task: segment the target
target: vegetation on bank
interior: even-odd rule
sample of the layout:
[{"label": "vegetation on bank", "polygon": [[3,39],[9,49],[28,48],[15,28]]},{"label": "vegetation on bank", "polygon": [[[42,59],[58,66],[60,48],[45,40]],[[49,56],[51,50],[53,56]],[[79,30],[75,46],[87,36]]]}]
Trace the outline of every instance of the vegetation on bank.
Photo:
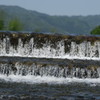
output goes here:
[{"label": "vegetation on bank", "polygon": [[8,30],[15,31],[21,31],[22,30],[22,26],[23,26],[19,19],[16,18],[14,19],[9,22]]},{"label": "vegetation on bank", "polygon": [[100,35],[100,25],[96,27],[91,31],[91,34],[96,35]]},{"label": "vegetation on bank", "polygon": [[3,30],[4,28],[4,22],[1,18],[0,23],[0,30]]},{"label": "vegetation on bank", "polygon": [[[0,10],[0,30],[4,30],[15,31],[21,31],[23,28],[23,26],[20,20],[17,18],[16,17],[10,20],[6,23],[6,19],[7,13],[6,13],[2,10]],[[7,23],[8,23],[8,24],[7,25]]]},{"label": "vegetation on bank", "polygon": [[0,30],[3,30],[4,28],[4,22],[5,16],[6,16],[4,11],[2,10],[0,10]]}]

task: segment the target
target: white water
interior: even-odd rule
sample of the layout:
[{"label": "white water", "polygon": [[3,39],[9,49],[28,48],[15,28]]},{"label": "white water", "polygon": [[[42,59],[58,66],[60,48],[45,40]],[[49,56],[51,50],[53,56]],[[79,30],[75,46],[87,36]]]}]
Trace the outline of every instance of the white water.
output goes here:
[{"label": "white water", "polygon": [[96,84],[100,84],[100,78],[96,79],[86,78],[86,79],[72,78],[61,78],[46,76],[42,76],[44,77],[39,76],[35,76],[29,75],[25,76],[17,75],[10,75],[8,76],[4,75],[0,75],[0,79],[3,80],[5,80],[7,82],[16,82],[21,83],[19,82],[30,84],[37,84],[35,83],[40,84],[41,83],[56,84],[63,84],[76,83],[74,82],[81,83],[94,84],[95,85]]},{"label": "white water", "polygon": [[38,76],[47,76],[62,77],[71,78],[75,77],[82,78],[100,78],[100,68],[96,68],[95,70],[95,66],[93,69],[93,67],[89,69],[84,67],[85,68],[75,67],[70,68],[67,66],[63,67],[58,65],[46,65],[36,64],[34,63],[30,65],[19,63],[18,62],[14,64],[5,63],[7,64],[0,64],[0,74],[3,75],[8,75],[6,76],[13,75],[20,75],[25,76],[29,75]]},{"label": "white water", "polygon": [[4,38],[3,40],[4,41],[0,40],[0,56],[13,56],[26,57],[30,57],[45,58],[59,58],[66,59],[64,58],[71,59],[87,59],[100,60],[100,41],[95,41],[94,44],[89,43],[91,42],[83,41],[82,43],[78,44],[74,43],[76,42],[71,42],[71,44],[66,46],[69,47],[70,47],[69,51],[65,52],[66,47],[64,44],[64,40],[60,41],[59,40],[56,44],[56,48],[52,47],[52,44],[50,44],[50,41],[45,43],[42,48],[37,48],[33,37],[32,39],[31,37],[30,41],[24,44],[23,43],[21,39],[18,40],[18,44],[15,50],[15,47],[11,45],[10,40],[8,37]]},{"label": "white water", "polygon": [[[100,74],[100,69],[98,68],[96,73],[95,72],[94,70],[94,74],[95,74],[97,75],[93,77],[96,77],[98,75],[97,73],[99,73],[99,77],[99,78],[93,78],[91,76],[91,71],[89,70],[85,70],[87,71],[87,75],[85,76],[88,78],[84,78],[84,73],[85,69],[81,69],[77,68],[76,69],[72,69],[70,74],[68,76],[68,71],[67,67],[65,68],[59,68],[61,67],[54,65],[56,66],[49,66],[51,65],[43,67],[40,65],[36,65],[34,64],[30,66],[26,65],[23,65],[19,63],[16,63],[16,64],[12,66],[13,65],[7,64],[0,64],[0,79],[1,81],[4,80],[7,82],[16,82],[21,83],[19,82],[30,84],[38,84],[42,83],[55,84],[63,84],[76,83],[74,82],[81,83],[85,83],[94,85],[96,84],[100,84]],[[80,74],[75,77],[79,77],[81,73],[81,77],[83,78],[75,78],[74,75],[76,71],[77,75],[79,72]],[[65,79],[63,76],[63,75],[67,77]],[[66,72],[64,71],[65,69],[66,71]],[[57,76],[59,77],[54,77]],[[23,74],[24,72],[24,76]],[[41,75],[38,75],[39,74]]]},{"label": "white water", "polygon": [[[56,44],[56,48],[52,47],[52,44],[50,44],[50,41],[45,43],[42,48],[37,48],[35,44],[34,38],[31,38],[29,42],[24,44],[23,43],[21,39],[18,40],[18,44],[16,48],[15,47],[11,45],[10,41],[11,40],[7,37],[2,40],[0,40],[0,56],[12,56],[29,57],[46,58],[59,58],[66,59],[64,58],[71,59],[87,59],[100,60],[100,41],[95,41],[95,43],[93,44],[89,43],[91,42],[83,41],[82,43],[78,44],[74,42],[70,42],[72,43],[66,47],[70,47],[69,51],[65,52],[66,46],[64,44],[64,40],[60,41],[59,40]],[[46,68],[38,67],[42,69],[39,70],[42,75],[43,73],[43,76],[39,76],[29,75],[30,69],[28,71],[27,68],[29,66],[23,66],[23,67],[19,65],[15,67],[19,70],[17,70],[17,73],[22,73],[27,70],[27,71],[29,73],[26,76],[22,76],[21,74],[15,74],[17,75],[11,74],[7,76],[6,74],[0,74],[0,79],[11,82],[24,82],[32,84],[39,83],[57,84],[67,84],[71,82],[76,82],[83,83],[92,84],[90,83],[96,84],[100,84],[100,70],[98,70],[99,76],[99,78],[84,78],[81,79],[72,77],[70,78],[66,77],[68,78],[59,77],[49,76],[50,74],[55,75],[53,74],[57,71],[58,72],[57,75],[59,76],[63,76],[64,70],[63,68],[62,70],[57,68],[58,66]],[[4,69],[2,73],[7,71],[7,73],[9,72],[13,73],[12,71],[8,71]],[[33,73],[37,71],[34,71],[36,68],[34,68]],[[6,67],[3,66],[2,67],[1,65],[2,69]],[[89,74],[90,76],[90,71],[87,71]],[[84,74],[84,69],[82,71]],[[6,66],[8,68],[9,70],[8,66]],[[78,71],[76,70],[75,70],[76,72]],[[73,75],[73,74],[74,73],[70,74]],[[22,68],[21,70],[19,69]],[[53,72],[52,70],[53,68]],[[26,70],[23,70],[24,69]],[[45,75],[46,74],[48,75]]]}]

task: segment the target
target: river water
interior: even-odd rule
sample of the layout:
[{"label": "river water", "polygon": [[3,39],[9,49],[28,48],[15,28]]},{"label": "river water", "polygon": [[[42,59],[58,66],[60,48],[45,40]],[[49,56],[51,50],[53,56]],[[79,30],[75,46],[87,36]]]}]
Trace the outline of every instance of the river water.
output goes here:
[{"label": "river water", "polygon": [[[66,65],[69,65],[70,63],[77,66],[78,67],[78,65],[84,69],[84,66],[85,66],[91,63],[91,64],[98,64],[99,65],[99,61],[87,61],[87,60],[72,60],[72,61],[67,59],[44,59],[44,58],[41,58],[0,57],[0,100],[100,100],[100,76],[99,77],[91,77],[92,76],[88,77],[89,75],[87,75],[87,77],[82,77],[81,78],[77,76],[76,78],[72,73],[73,73],[74,71],[71,72],[70,75],[63,77],[64,71],[62,69],[64,69],[64,66],[68,67]],[[38,71],[37,74],[33,72],[30,72],[30,70],[31,68],[34,68],[33,70],[35,70],[36,73],[37,69],[38,69]],[[53,71],[55,69],[55,73],[56,73],[54,77],[54,72]],[[60,68],[61,67],[63,68],[58,70],[58,67]],[[89,72],[90,73],[90,70],[87,70],[87,72]],[[14,69],[16,69],[17,71],[14,73],[15,70]],[[79,70],[81,74],[82,73],[81,70]],[[48,72],[45,74],[43,72]],[[99,69],[98,69],[98,72],[99,72]],[[59,73],[56,73],[56,72],[59,72]],[[53,67],[54,69],[52,70]],[[83,61],[84,63],[82,63]],[[44,64],[45,66],[43,66]],[[38,68],[36,66],[38,66]],[[42,70],[41,68],[43,68]],[[25,73],[27,73],[26,75]]]},{"label": "river water", "polygon": [[100,79],[82,79],[72,78],[74,79],[68,78],[61,78],[49,77],[31,76],[9,76],[3,75],[5,76],[0,75],[0,100],[100,100]]}]

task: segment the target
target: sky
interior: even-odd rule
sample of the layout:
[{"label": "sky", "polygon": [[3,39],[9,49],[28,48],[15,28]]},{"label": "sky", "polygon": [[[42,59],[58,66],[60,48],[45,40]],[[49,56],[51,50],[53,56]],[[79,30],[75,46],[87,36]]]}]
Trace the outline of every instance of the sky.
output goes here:
[{"label": "sky", "polygon": [[70,16],[77,15],[85,15],[83,16],[90,15],[100,15],[100,0],[0,0],[0,5],[16,5],[27,9],[36,11],[47,14],[52,15],[66,15]]}]

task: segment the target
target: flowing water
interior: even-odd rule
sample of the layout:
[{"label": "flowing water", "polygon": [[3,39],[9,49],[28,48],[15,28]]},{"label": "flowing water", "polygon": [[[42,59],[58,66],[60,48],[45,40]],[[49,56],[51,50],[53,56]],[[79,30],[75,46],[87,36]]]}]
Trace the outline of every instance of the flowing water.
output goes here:
[{"label": "flowing water", "polygon": [[42,34],[16,33],[4,32],[0,32],[0,100],[100,100],[100,37],[74,36],[62,36],[48,35]]},{"label": "flowing water", "polygon": [[78,59],[94,59],[99,60],[100,58],[100,37],[95,37],[77,36],[57,36],[53,35],[37,34],[34,33],[30,34],[26,33],[14,33],[4,32],[0,32],[0,56],[12,56],[29,57],[46,58],[59,58]]}]

